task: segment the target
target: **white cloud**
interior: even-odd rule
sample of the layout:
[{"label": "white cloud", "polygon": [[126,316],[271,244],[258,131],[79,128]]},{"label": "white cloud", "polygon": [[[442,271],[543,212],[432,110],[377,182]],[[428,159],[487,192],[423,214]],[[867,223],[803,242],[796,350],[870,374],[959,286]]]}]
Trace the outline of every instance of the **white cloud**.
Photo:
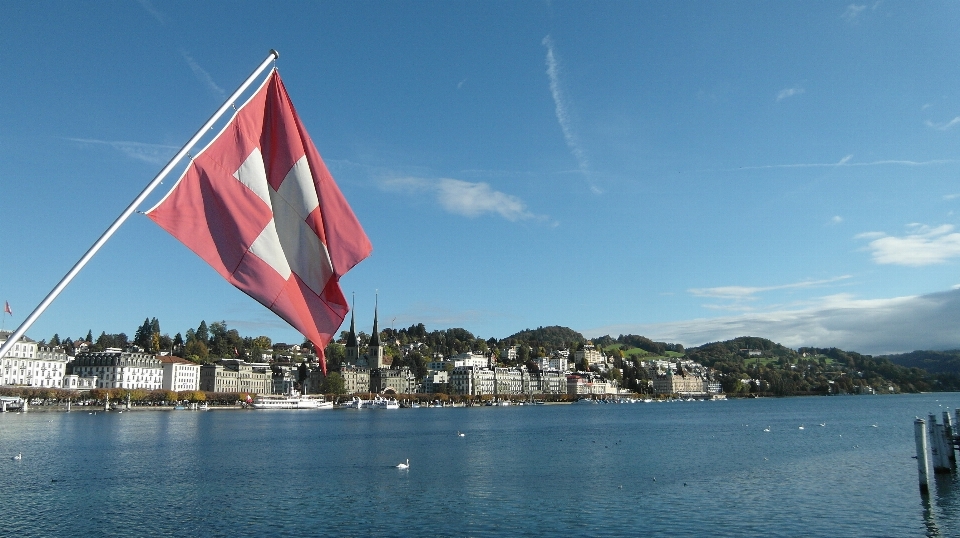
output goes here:
[{"label": "white cloud", "polygon": [[887,264],[917,267],[942,263],[953,258],[960,257],[960,233],[953,231],[954,226],[947,224],[935,227],[930,227],[922,224],[914,223],[907,226],[907,234],[901,237],[889,236],[882,232],[868,232],[854,237],[858,239],[871,239],[866,248],[872,252],[873,262],[880,264]]},{"label": "white cloud", "polygon": [[489,213],[498,214],[509,221],[528,220],[549,220],[543,216],[536,215],[527,210],[526,204],[518,197],[494,190],[489,184],[482,182],[474,183],[455,179],[443,178],[436,180],[412,177],[399,177],[379,181],[380,188],[387,191],[415,193],[424,192],[434,195],[441,207],[450,213],[473,218]]},{"label": "white cloud", "polygon": [[767,338],[792,348],[804,346],[835,347],[870,354],[905,352],[920,349],[948,349],[960,347],[960,335],[955,328],[960,325],[960,289],[926,295],[867,300],[859,300],[845,294],[823,297],[817,305],[803,309],[749,314],[745,315],[650,324],[629,324],[608,326],[582,331],[587,338],[609,334],[640,334],[659,341],[675,342],[691,346],[743,336],[757,336]]},{"label": "white cloud", "polygon": [[844,220],[841,216],[837,215],[835,216],[834,216],[830,219],[829,224],[836,225],[841,224]]},{"label": "white cloud", "polygon": [[802,88],[798,87],[782,89],[778,94],[776,100],[779,101],[796,95],[802,94],[806,91]]},{"label": "white cloud", "polygon": [[806,280],[794,283],[763,287],[730,286],[707,288],[694,288],[687,290],[694,295],[704,297],[727,298],[740,298],[764,292],[785,289],[806,288],[818,286],[851,278],[850,274],[823,280]]},{"label": "white cloud", "polygon": [[204,84],[207,88],[219,98],[223,100],[226,96],[225,91],[216,84],[210,74],[203,69],[192,57],[189,53],[181,49],[180,52],[199,81]]},{"label": "white cloud", "polygon": [[941,123],[935,123],[929,120],[924,123],[929,127],[939,130],[944,131],[949,129],[960,123],[960,115],[947,122]]},{"label": "white cloud", "polygon": [[91,139],[68,138],[68,140],[81,143],[88,144],[106,145],[120,151],[131,158],[153,164],[162,164],[168,162],[179,148],[175,146],[152,144],[128,141],[110,141]]},{"label": "white cloud", "polygon": [[960,194],[955,193],[953,194],[948,194],[943,196],[943,200],[949,201],[958,198],[960,198]]},{"label": "white cloud", "polygon": [[854,21],[865,9],[867,5],[859,5],[849,4],[841,17],[849,22]]}]

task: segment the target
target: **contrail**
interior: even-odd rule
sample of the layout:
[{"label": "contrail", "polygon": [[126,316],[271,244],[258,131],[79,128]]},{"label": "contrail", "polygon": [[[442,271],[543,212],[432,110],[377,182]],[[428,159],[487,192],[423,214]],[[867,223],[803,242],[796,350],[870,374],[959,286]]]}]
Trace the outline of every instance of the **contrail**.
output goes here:
[{"label": "contrail", "polygon": [[[559,64],[554,51],[554,46],[551,36],[547,35],[541,42],[547,48],[546,58],[547,74],[549,78],[551,94],[555,104],[555,113],[566,143],[577,162],[580,172],[586,176],[589,171],[589,164],[584,151],[581,147],[573,130],[568,116],[567,107],[559,82]],[[591,184],[591,189],[596,193],[602,192],[597,187]]]}]

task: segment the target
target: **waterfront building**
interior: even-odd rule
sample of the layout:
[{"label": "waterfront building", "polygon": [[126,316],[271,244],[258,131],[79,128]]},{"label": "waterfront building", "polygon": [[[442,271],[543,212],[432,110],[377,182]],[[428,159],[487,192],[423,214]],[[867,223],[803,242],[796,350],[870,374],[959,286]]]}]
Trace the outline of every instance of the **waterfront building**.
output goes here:
[{"label": "waterfront building", "polygon": [[[14,344],[0,362],[0,385],[15,385],[37,387],[62,387],[68,357],[61,347],[45,347],[26,337],[22,337],[18,342]],[[5,331],[0,333],[0,345],[3,345],[12,333]]]},{"label": "waterfront building", "polygon": [[161,388],[165,390],[176,391],[197,391],[200,387],[200,365],[179,357],[171,356],[163,356],[159,358],[162,369],[162,375]]},{"label": "waterfront building", "polygon": [[453,394],[476,396],[489,395],[495,394],[495,381],[494,372],[489,369],[472,366],[461,366],[453,369],[449,377],[449,390]]},{"label": "waterfront building", "polygon": [[652,378],[654,393],[658,395],[667,395],[676,394],[682,396],[702,396],[708,393],[707,383],[700,377],[691,373],[686,372],[680,365],[675,368],[670,368],[663,374],[658,374]]},{"label": "waterfront building", "polygon": [[345,393],[349,394],[366,392],[370,392],[371,372],[369,368],[347,365],[341,366],[340,374],[343,380]]},{"label": "waterfront building", "polygon": [[63,381],[63,388],[70,390],[89,390],[97,388],[97,383],[98,379],[96,376],[88,377],[84,377],[74,374],[65,374]]},{"label": "waterfront building", "polygon": [[448,392],[450,389],[450,373],[446,371],[434,371],[429,373],[423,380],[422,389],[423,392],[429,394],[441,392]]},{"label": "waterfront building", "polygon": [[567,394],[573,396],[599,396],[614,395],[619,392],[619,387],[614,380],[607,381],[598,376],[585,372],[567,376]]},{"label": "waterfront building", "polygon": [[137,352],[126,352],[116,348],[109,348],[103,352],[86,352],[77,354],[71,365],[72,369],[71,373],[84,378],[96,376],[97,388],[111,389],[115,388],[157,390],[161,388],[163,370],[160,362],[157,357],[151,354]]},{"label": "waterfront building", "polygon": [[567,379],[565,373],[555,370],[545,370],[547,371],[535,372],[530,372],[531,392],[535,394],[563,394],[567,393]]},{"label": "waterfront building", "polygon": [[272,390],[272,373],[269,365],[264,363],[251,363],[238,359],[223,359],[211,364],[203,364],[200,369],[200,390],[211,392],[229,392],[261,394],[270,394]]}]

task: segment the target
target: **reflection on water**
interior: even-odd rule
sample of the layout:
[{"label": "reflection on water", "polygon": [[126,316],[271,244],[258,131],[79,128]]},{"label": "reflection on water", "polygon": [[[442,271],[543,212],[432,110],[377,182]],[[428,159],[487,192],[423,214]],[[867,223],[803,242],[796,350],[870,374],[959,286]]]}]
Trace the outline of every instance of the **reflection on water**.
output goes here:
[{"label": "reflection on water", "polygon": [[[960,395],[933,395],[777,399],[659,404],[420,409],[411,410],[144,412],[105,414],[32,412],[26,415],[0,414],[0,497],[6,500],[0,515],[0,534],[16,536],[176,536],[439,535],[443,536],[564,535],[619,536],[643,535],[798,536],[956,536],[960,530],[960,485],[955,475],[933,477],[929,499],[919,497],[912,420],[947,401],[960,406]],[[20,451],[25,459],[14,463],[7,454]],[[409,470],[394,467],[409,458]]]}]

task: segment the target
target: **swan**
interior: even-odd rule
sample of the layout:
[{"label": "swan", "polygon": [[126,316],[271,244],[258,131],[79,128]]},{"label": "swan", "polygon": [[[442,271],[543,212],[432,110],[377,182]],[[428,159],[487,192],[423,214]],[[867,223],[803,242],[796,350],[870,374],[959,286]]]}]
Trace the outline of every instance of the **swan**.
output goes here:
[{"label": "swan", "polygon": [[803,430],[805,429],[803,425],[802,425],[798,427],[799,430]]},{"label": "swan", "polygon": [[22,452],[19,452],[17,455],[12,457],[12,460],[16,460],[17,461],[22,460]]},{"label": "swan", "polygon": [[766,432],[770,432],[771,431],[769,427],[766,428],[762,431]]},{"label": "swan", "polygon": [[463,433],[458,430],[457,435],[460,437],[465,437],[465,433]]},{"label": "swan", "polygon": [[409,458],[408,460],[407,458],[405,463],[400,463],[396,465],[396,468],[401,469],[408,469],[409,467]]}]

